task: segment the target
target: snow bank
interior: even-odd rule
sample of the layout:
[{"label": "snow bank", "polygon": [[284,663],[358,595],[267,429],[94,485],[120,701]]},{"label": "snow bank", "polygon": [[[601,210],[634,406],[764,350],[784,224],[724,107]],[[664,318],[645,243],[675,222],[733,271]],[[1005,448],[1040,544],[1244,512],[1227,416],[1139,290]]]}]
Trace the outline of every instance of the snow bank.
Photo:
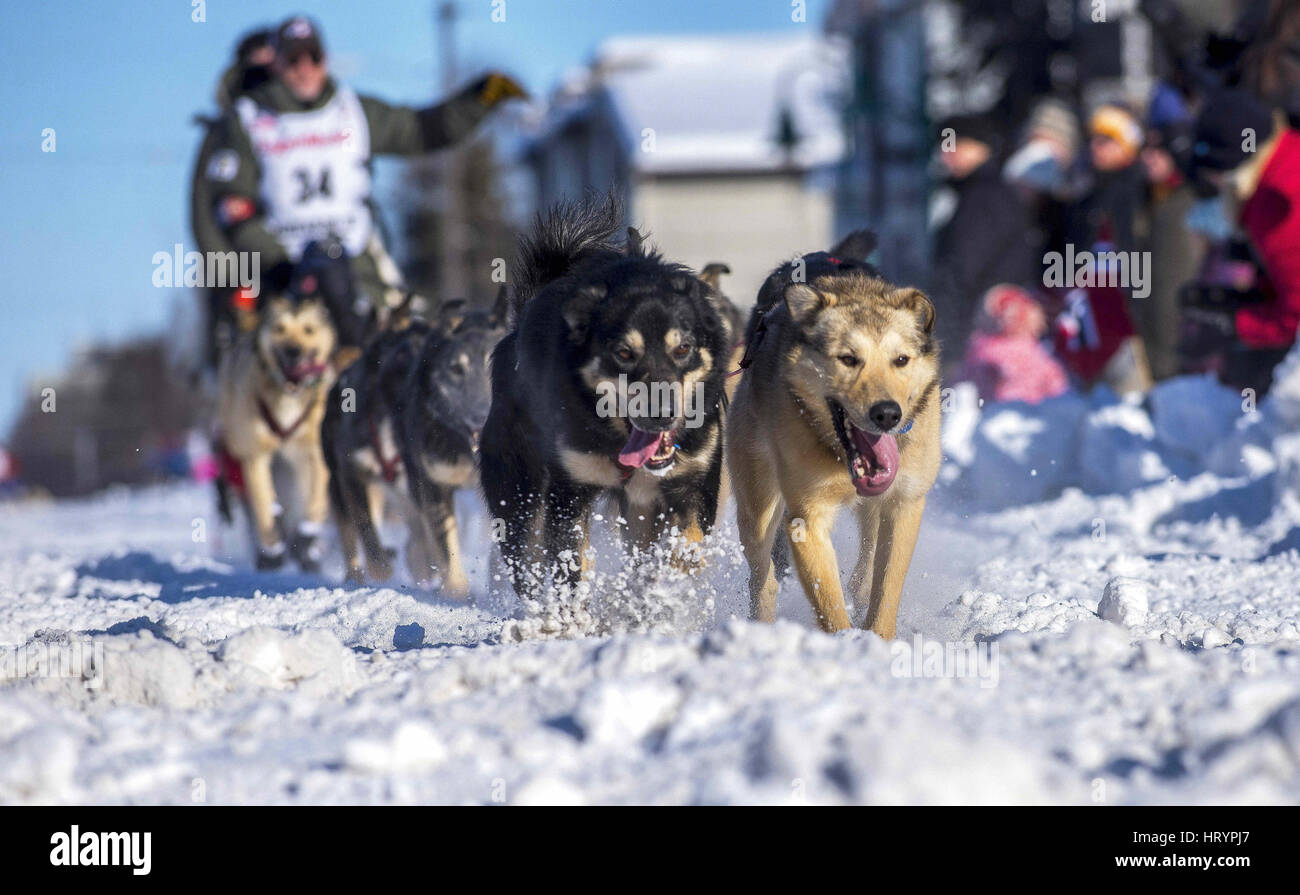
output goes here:
[{"label": "snow bank", "polygon": [[1102,386],[1086,397],[1071,393],[1036,405],[1013,403],[980,405],[968,383],[955,387],[946,402],[943,441],[947,465],[943,482],[975,509],[996,509],[1051,499],[1074,486],[1089,494],[1127,493],[1173,479],[1191,477],[1207,469],[1221,476],[1260,476],[1277,471],[1280,490],[1300,491],[1300,362],[1293,355],[1279,370],[1277,387],[1257,408],[1250,398],[1218,384],[1210,375],[1178,377],[1159,384],[1147,395],[1119,397]]}]

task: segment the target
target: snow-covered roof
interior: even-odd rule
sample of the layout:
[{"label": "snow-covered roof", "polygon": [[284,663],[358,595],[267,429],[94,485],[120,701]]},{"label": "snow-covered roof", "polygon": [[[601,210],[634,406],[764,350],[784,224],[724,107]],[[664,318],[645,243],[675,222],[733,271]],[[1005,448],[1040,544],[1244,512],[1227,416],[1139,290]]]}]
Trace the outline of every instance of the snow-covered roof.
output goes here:
[{"label": "snow-covered roof", "polygon": [[[782,108],[789,108],[799,139],[791,162],[804,169],[837,162],[845,152],[838,105],[848,83],[848,46],[809,29],[807,36],[771,35],[613,38],[598,46],[591,68],[592,76],[585,90],[573,90],[573,79],[566,86],[566,97],[556,105],[549,133],[576,116],[604,107],[614,111],[632,167],[645,173],[688,173],[698,171],[757,171],[781,168],[788,162],[776,139]],[[645,129],[653,130],[653,150],[643,149]]]}]

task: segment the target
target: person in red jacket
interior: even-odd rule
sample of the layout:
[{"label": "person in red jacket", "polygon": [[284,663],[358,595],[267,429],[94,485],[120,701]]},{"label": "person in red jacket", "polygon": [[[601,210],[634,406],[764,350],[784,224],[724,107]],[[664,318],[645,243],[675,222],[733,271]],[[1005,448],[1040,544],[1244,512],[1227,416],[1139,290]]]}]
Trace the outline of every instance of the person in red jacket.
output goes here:
[{"label": "person in red jacket", "polygon": [[[1285,120],[1243,90],[1227,90],[1209,95],[1198,121],[1193,163],[1200,182],[1218,186],[1222,199],[1239,203],[1237,225],[1247,239],[1260,272],[1256,287],[1243,291],[1238,302],[1224,301],[1219,291],[1214,302],[1195,302],[1186,312],[1201,340],[1219,341],[1225,350],[1221,379],[1236,388],[1253,388],[1260,396],[1269,389],[1273,369],[1294,345],[1300,324],[1300,135],[1285,124]],[[1210,209],[1212,200],[1206,200],[1201,207]]]}]

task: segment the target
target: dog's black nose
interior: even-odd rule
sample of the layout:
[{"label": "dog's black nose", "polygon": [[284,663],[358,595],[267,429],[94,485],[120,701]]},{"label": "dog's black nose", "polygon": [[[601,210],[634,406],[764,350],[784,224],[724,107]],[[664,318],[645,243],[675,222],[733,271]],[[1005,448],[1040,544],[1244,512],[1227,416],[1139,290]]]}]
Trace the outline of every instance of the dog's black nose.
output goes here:
[{"label": "dog's black nose", "polygon": [[897,425],[902,415],[900,405],[893,401],[882,401],[872,405],[868,413],[869,419],[879,430],[886,431]]},{"label": "dog's black nose", "polygon": [[283,357],[288,361],[296,361],[301,356],[302,350],[299,346],[291,344],[287,344],[280,349]]}]

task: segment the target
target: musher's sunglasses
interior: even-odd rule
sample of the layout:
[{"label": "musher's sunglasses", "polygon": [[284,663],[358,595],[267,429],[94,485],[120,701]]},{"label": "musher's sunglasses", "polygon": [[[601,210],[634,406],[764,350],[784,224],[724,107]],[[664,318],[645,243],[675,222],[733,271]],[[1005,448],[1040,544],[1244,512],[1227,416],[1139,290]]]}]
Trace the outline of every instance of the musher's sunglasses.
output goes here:
[{"label": "musher's sunglasses", "polygon": [[286,59],[286,67],[291,68],[295,67],[305,58],[310,58],[314,65],[320,65],[324,56],[321,52],[312,50],[296,53],[290,58]]}]

